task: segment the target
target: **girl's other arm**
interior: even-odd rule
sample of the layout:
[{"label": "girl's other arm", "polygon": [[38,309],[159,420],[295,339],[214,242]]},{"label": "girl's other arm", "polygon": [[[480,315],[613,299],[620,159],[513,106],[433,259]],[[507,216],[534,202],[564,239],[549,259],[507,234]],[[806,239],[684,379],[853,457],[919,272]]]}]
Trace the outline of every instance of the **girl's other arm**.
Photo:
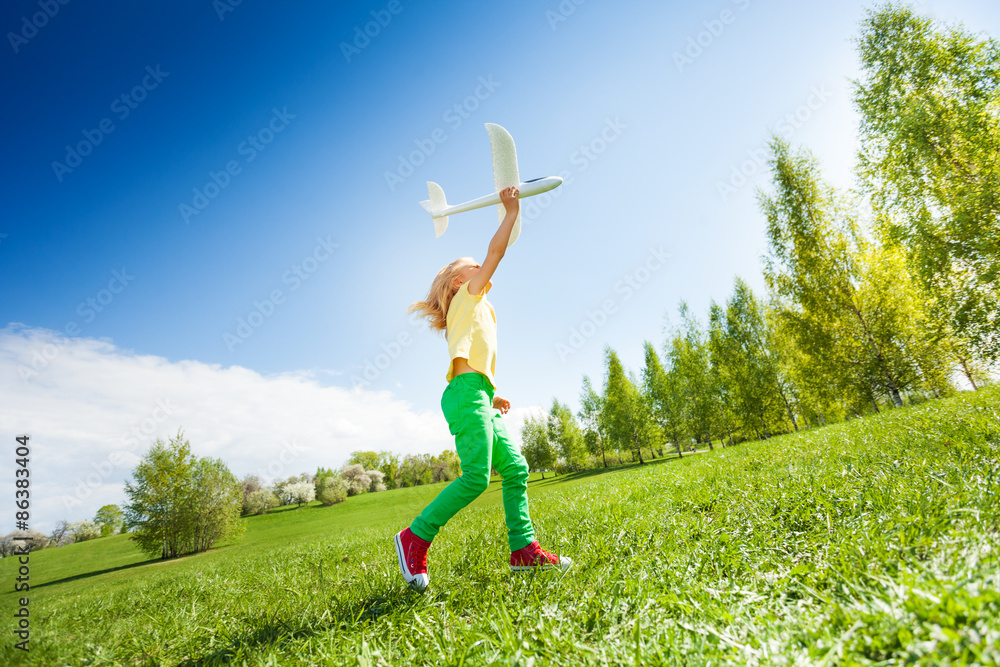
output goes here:
[{"label": "girl's other arm", "polygon": [[501,191],[500,196],[506,210],[506,215],[490,243],[487,254],[477,274],[470,279],[468,288],[470,295],[480,296],[483,290],[490,280],[507,248],[511,233],[519,211],[518,189],[512,186]]}]

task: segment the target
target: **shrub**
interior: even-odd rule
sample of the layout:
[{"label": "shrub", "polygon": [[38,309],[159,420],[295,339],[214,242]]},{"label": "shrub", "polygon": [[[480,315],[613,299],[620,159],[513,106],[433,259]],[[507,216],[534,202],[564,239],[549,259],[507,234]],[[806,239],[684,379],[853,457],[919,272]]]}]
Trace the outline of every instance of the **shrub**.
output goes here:
[{"label": "shrub", "polygon": [[267,489],[258,489],[248,494],[245,499],[243,505],[243,513],[246,514],[258,515],[265,514],[268,510],[278,506],[280,502],[273,492]]},{"label": "shrub", "polygon": [[0,538],[0,556],[9,556],[19,553],[23,545],[27,544],[29,552],[36,551],[49,545],[49,538],[39,531],[31,529],[27,531],[17,530],[1,537]]},{"label": "shrub", "polygon": [[330,506],[345,501],[347,497],[348,486],[346,481],[339,477],[324,477],[321,483],[322,484],[319,495],[319,499],[324,506]]},{"label": "shrub", "polygon": [[284,490],[289,498],[300,507],[302,504],[306,504],[315,500],[315,487],[311,481],[302,481],[285,485]]},{"label": "shrub", "polygon": [[72,539],[69,533],[69,523],[64,520],[61,520],[56,523],[56,526],[48,538],[48,546],[55,547],[63,546],[72,543]]},{"label": "shrub", "polygon": [[368,474],[361,465],[348,465],[341,471],[341,477],[347,482],[347,492],[348,496],[352,496],[359,495],[368,491],[371,485],[371,479]]},{"label": "shrub", "polygon": [[69,524],[68,531],[71,536],[74,543],[81,542],[101,537],[101,527],[93,521],[89,520],[82,520]]},{"label": "shrub", "polygon": [[255,514],[258,512],[250,510],[249,499],[251,495],[262,490],[263,488],[258,475],[248,474],[241,480],[242,494],[241,514],[245,515],[250,514]]},{"label": "shrub", "polygon": [[385,474],[379,470],[370,470],[365,473],[370,479],[369,492],[378,492],[385,491],[386,487],[384,483]]}]

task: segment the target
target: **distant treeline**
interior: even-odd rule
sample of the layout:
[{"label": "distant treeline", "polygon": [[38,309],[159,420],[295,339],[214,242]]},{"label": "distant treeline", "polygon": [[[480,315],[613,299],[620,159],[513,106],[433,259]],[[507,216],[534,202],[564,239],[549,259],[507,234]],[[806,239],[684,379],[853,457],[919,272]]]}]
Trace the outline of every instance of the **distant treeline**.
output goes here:
[{"label": "distant treeline", "polygon": [[644,342],[644,366],[639,377],[624,368],[615,350],[606,347],[603,389],[598,395],[585,375],[577,416],[556,400],[545,418],[526,419],[522,429],[524,452],[533,470],[607,464],[606,452],[631,451],[642,462],[643,451],[682,450],[692,442],[733,444],[838,421],[952,394],[959,376],[974,390],[991,380],[1000,347],[1000,43],[932,22],[903,7],[885,5],[869,12],[856,43],[863,71],[854,85],[854,103],[861,116],[857,192],[839,192],[824,182],[817,162],[805,148],[797,150],[778,137],[770,142],[771,192],[757,192],[768,241],[763,270],[767,293],[758,295],[739,277],[725,303],[711,303],[704,322],[693,315],[684,301],[662,347]]}]

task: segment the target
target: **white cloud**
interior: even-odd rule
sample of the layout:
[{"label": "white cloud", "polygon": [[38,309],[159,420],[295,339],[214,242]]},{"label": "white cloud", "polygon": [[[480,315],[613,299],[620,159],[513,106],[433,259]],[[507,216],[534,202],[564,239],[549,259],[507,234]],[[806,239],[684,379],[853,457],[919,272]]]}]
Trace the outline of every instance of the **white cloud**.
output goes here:
[{"label": "white cloud", "polygon": [[[327,374],[304,371],[264,376],[250,369],[185,360],[177,362],[120,349],[107,339],[70,338],[55,331],[12,324],[0,330],[0,434],[10,440],[6,450],[13,455],[14,435],[31,435],[31,527],[48,533],[57,521],[90,518],[104,504],[125,502],[124,486],[135,463],[157,438],[167,440],[182,429],[196,455],[221,458],[239,478],[248,473],[282,477],[343,464],[352,450],[387,450],[400,454],[437,453],[455,445],[440,411],[418,412],[391,392],[322,385],[317,376]],[[520,447],[520,427],[524,415],[538,407],[512,409],[504,418],[513,441]],[[0,482],[5,497],[13,499],[13,475]],[[8,514],[0,531],[13,530]]]}]

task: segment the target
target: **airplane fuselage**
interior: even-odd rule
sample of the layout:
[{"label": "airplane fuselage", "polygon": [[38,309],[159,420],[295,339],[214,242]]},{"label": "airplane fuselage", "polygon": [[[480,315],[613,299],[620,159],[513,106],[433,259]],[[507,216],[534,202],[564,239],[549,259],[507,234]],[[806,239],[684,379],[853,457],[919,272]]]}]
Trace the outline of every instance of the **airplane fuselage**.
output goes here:
[{"label": "airplane fuselage", "polygon": [[[497,192],[460,204],[449,206],[435,212],[434,217],[447,216],[501,203],[500,194]],[[522,199],[549,191],[559,186],[563,181],[562,177],[550,176],[520,183],[517,187],[519,191],[518,199]]]}]

